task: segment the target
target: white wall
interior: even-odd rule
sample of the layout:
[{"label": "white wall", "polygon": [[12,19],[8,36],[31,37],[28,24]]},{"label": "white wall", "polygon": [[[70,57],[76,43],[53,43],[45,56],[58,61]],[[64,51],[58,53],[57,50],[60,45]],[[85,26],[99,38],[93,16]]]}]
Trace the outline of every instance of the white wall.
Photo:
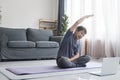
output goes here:
[{"label": "white wall", "polygon": [[2,11],[2,22],[1,26],[4,27],[19,28],[38,28],[39,24],[39,19],[52,20],[57,20],[57,14],[58,1],[56,0],[0,0],[0,5],[2,8],[1,7]]}]

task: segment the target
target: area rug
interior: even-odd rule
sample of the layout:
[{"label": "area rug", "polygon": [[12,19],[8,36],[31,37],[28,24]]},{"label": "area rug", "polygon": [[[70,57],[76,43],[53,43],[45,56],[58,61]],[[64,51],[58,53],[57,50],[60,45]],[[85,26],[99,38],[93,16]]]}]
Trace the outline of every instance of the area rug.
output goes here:
[{"label": "area rug", "polygon": [[3,74],[8,78],[12,80],[15,79],[13,80],[18,79],[26,79],[39,78],[53,76],[64,75],[69,74],[73,74],[83,72],[87,72],[87,69],[93,69],[100,68],[102,66],[101,63],[93,62],[89,62],[88,64],[87,62],[87,67],[79,67],[75,68],[61,69],[59,68],[55,65],[51,65],[47,66],[49,65],[45,66],[33,66],[29,67],[31,66],[23,67],[25,66],[21,67],[11,67],[5,68],[0,70],[2,74]]}]

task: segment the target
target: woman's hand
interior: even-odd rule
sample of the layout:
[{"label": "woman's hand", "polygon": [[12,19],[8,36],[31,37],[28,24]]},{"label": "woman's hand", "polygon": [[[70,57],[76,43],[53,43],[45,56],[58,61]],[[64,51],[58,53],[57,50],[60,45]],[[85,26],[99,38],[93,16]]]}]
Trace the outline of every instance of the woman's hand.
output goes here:
[{"label": "woman's hand", "polygon": [[83,17],[87,18],[92,17],[95,15],[91,14],[93,15],[87,15]]}]

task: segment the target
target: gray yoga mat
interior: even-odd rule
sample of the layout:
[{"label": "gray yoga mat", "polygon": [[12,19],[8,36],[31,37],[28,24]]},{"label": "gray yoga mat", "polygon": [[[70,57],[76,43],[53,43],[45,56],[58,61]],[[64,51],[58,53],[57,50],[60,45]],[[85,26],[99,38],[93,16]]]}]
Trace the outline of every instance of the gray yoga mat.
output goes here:
[{"label": "gray yoga mat", "polygon": [[67,71],[80,70],[87,69],[98,68],[102,66],[100,64],[96,64],[92,63],[91,64],[87,64],[87,67],[81,67],[71,68],[63,69],[59,68],[55,65],[45,66],[37,66],[23,67],[13,67],[7,68],[5,69],[17,75],[22,75],[35,74],[49,73],[58,72],[62,72]]}]

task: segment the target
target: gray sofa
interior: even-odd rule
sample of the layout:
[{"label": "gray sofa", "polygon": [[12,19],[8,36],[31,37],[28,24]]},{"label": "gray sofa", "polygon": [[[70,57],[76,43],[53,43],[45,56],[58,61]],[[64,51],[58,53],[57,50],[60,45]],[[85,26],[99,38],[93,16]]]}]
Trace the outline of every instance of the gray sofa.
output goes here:
[{"label": "gray sofa", "polygon": [[0,27],[0,60],[19,60],[26,59],[24,60],[29,59],[43,59],[56,58],[57,53],[59,46],[60,37],[57,37],[53,36],[53,34],[51,30],[42,30],[29,28],[25,29],[20,29],[6,28]]}]

